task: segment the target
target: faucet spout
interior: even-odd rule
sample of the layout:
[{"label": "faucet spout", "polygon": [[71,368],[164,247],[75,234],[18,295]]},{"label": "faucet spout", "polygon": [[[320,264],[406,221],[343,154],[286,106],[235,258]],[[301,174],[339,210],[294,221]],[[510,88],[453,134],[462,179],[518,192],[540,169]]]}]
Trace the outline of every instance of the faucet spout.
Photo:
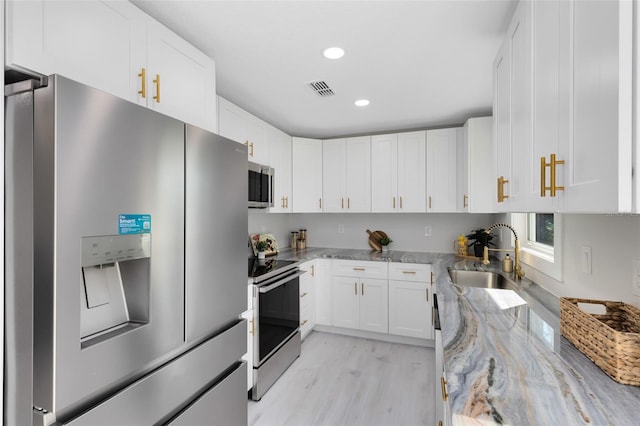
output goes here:
[{"label": "faucet spout", "polygon": [[[521,255],[520,244],[517,233],[514,228],[510,225],[505,223],[496,223],[485,230],[486,233],[489,234],[495,229],[499,227],[505,227],[511,230],[514,236],[514,252],[515,256],[514,279],[520,279],[524,277],[525,273],[522,269],[521,264]],[[490,249],[485,245],[483,253],[483,259],[482,263],[486,265],[490,264],[489,259],[489,251],[512,251],[509,249]]]}]

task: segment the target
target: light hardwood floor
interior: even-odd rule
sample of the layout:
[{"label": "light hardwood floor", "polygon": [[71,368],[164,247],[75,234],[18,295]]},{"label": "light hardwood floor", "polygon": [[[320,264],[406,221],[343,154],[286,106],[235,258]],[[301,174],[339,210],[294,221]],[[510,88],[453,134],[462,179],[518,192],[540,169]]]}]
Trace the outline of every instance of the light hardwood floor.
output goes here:
[{"label": "light hardwood floor", "polygon": [[249,425],[255,426],[360,425],[432,425],[434,416],[434,350],[429,348],[377,341],[314,331],[303,342],[301,355],[264,396],[259,402],[249,401]]}]

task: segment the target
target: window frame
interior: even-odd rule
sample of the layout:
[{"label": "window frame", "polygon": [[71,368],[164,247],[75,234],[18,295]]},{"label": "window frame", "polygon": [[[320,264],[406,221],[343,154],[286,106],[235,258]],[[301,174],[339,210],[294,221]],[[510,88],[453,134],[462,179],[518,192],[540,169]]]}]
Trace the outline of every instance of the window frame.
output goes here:
[{"label": "window frame", "polygon": [[[529,240],[528,225],[529,225],[528,218],[529,213],[510,213],[511,224],[519,235],[521,250],[521,262],[538,271],[553,278],[558,281],[562,281],[563,277],[562,264],[562,217],[559,213],[554,213],[554,244],[553,249],[548,245]],[[511,243],[514,244],[514,239],[511,235]]]}]

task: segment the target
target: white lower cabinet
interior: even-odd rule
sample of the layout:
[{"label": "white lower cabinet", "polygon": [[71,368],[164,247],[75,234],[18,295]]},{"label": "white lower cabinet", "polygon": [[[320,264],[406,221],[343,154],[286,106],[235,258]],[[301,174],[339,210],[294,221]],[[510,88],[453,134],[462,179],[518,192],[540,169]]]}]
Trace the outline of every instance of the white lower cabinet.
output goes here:
[{"label": "white lower cabinet", "polygon": [[310,261],[303,263],[300,267],[301,271],[307,272],[300,277],[300,326],[302,339],[304,339],[314,327],[316,322],[315,298],[316,294],[316,261]]},{"label": "white lower cabinet", "polygon": [[247,323],[247,353],[242,358],[242,360],[246,361],[247,375],[247,390],[251,389],[253,385],[253,355],[254,347],[253,345],[254,341],[255,319],[255,311],[253,307],[253,296],[254,286],[252,282],[249,282],[248,287],[248,299],[247,310],[241,314],[241,318],[246,319]]},{"label": "white lower cabinet", "polygon": [[325,259],[316,259],[314,272],[316,285],[315,288],[315,321],[317,325],[331,326],[331,281],[329,273],[331,262],[331,260]]},{"label": "white lower cabinet", "polygon": [[421,264],[389,263],[389,333],[403,336],[427,339],[433,339],[431,279],[431,265]]},{"label": "white lower cabinet", "polygon": [[333,326],[383,333],[388,333],[388,295],[387,264],[382,262],[334,261],[331,294],[331,317]]}]

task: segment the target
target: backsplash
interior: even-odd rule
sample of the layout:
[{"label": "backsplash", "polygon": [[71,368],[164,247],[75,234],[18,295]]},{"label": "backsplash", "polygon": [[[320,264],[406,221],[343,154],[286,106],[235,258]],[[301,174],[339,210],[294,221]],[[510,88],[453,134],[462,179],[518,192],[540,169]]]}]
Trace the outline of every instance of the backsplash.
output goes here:
[{"label": "backsplash", "polygon": [[[453,242],[460,233],[465,234],[477,227],[486,227],[495,222],[495,214],[467,214],[463,213],[441,214],[433,213],[427,214],[333,213],[311,214],[269,214],[261,210],[249,210],[249,233],[269,232],[275,235],[280,247],[287,247],[291,230],[295,231],[303,228],[307,229],[307,246],[312,247],[324,247],[362,249],[369,249],[367,229],[385,231],[393,241],[389,249],[399,251],[454,252]],[[431,234],[425,237],[425,233]]]},{"label": "backsplash", "polygon": [[[527,276],[557,296],[579,297],[606,300],[622,301],[640,307],[640,298],[632,293],[632,260],[640,260],[640,215],[609,215],[565,214],[563,218],[563,246],[559,249],[563,250],[563,281],[561,282],[529,268],[525,268]],[[590,247],[592,252],[592,267],[591,274],[582,272],[582,246]],[[499,219],[503,221],[508,220],[507,215],[499,215]]]}]

